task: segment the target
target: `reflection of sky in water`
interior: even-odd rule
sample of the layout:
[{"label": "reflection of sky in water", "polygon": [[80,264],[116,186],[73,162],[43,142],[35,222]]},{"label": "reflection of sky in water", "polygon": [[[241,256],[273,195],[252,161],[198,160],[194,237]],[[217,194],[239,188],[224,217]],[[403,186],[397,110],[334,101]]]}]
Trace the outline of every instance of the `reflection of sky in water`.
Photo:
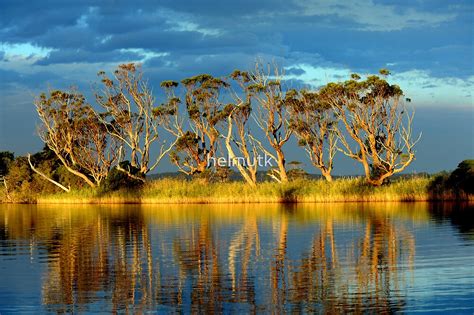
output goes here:
[{"label": "reflection of sky in water", "polygon": [[[80,207],[74,210],[66,210],[59,207],[42,207],[38,211],[34,206],[0,207],[0,313],[17,311],[35,312],[39,309],[54,311],[58,305],[40,306],[47,291],[54,299],[63,288],[57,283],[58,279],[68,279],[68,273],[75,273],[74,284],[70,289],[75,299],[87,297],[86,304],[76,307],[75,311],[109,311],[114,293],[114,285],[119,283],[120,255],[125,255],[128,271],[133,267],[134,242],[139,245],[140,256],[134,293],[137,304],[150,283],[158,300],[167,305],[163,310],[176,306],[175,294],[179,285],[182,289],[182,311],[191,311],[198,298],[209,297],[212,282],[225,303],[215,302],[225,310],[252,310],[246,301],[253,300],[263,311],[276,301],[287,310],[320,310],[321,305],[329,308],[331,299],[353,306],[367,306],[374,294],[374,282],[382,285],[388,280],[390,290],[387,295],[379,291],[377,310],[430,311],[472,312],[474,274],[472,262],[474,258],[472,219],[466,215],[462,235],[459,228],[451,224],[449,212],[437,211],[435,217],[428,209],[428,204],[374,205],[340,205],[302,205],[284,210],[275,205],[247,206],[170,206],[110,208],[104,207]],[[371,261],[376,255],[369,255],[369,261],[358,266],[364,270],[359,281],[369,281],[368,286],[361,286],[355,279],[358,260],[362,259],[361,250],[367,227],[380,234],[373,234],[368,247],[371,254],[375,249],[375,238],[380,237],[395,244],[394,264],[390,263],[386,252],[380,251],[379,265]],[[78,276],[81,262],[95,261],[102,245],[109,249],[105,275],[102,279],[98,265],[86,278]],[[106,243],[88,243],[90,234],[108,236]],[[73,266],[67,266],[68,260],[59,255],[78,255]],[[317,297],[307,294],[311,291],[328,294],[317,304]],[[202,277],[204,291],[199,291],[199,273],[210,272],[208,277]],[[216,260],[213,255],[217,258],[220,273],[217,281],[212,272]],[[333,235],[337,260],[332,259],[330,235]],[[323,251],[317,250],[322,232],[325,240]],[[127,288],[133,278],[127,274],[122,285]],[[145,252],[146,244],[150,245],[151,256],[148,261]],[[152,269],[151,283],[146,279],[149,265]],[[272,291],[272,282],[278,278],[278,290]],[[353,300],[359,288],[363,300]],[[456,212],[458,219],[472,209]],[[414,253],[414,270],[410,261],[410,253]],[[79,288],[91,290],[78,295]],[[321,255],[326,255],[325,266],[320,259]],[[344,300],[343,289],[351,299]],[[368,279],[380,276],[380,282]],[[314,282],[307,282],[312,273]],[[199,238],[205,241],[205,245],[198,242]],[[325,286],[318,292],[317,285]],[[206,265],[206,257],[212,262]]]},{"label": "reflection of sky in water", "polygon": [[[417,280],[411,285],[408,291],[408,295],[413,304],[425,311],[443,311],[443,306],[449,304],[454,307],[451,311],[460,310],[466,311],[466,305],[470,305],[471,310],[474,304],[474,252],[473,241],[467,242],[460,236],[458,231],[451,225],[447,222],[443,222],[441,226],[430,223],[426,229],[415,230],[415,236],[417,241],[415,267],[413,278]],[[416,309],[408,307],[408,311]]]}]

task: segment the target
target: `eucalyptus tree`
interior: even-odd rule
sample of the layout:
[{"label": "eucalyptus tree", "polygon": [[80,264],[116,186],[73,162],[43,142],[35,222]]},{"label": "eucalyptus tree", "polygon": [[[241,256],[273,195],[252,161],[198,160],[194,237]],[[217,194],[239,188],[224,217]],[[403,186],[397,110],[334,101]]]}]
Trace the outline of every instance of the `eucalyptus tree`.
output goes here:
[{"label": "eucalyptus tree", "polygon": [[[109,137],[103,125],[97,117],[91,106],[87,104],[83,95],[75,91],[66,92],[57,90],[48,94],[42,93],[34,102],[41,123],[38,129],[38,134],[47,147],[53,151],[60,161],[69,172],[79,177],[91,187],[99,186],[103,179],[107,177],[108,172],[117,159],[117,143]],[[64,190],[69,190],[40,172],[34,167],[28,155],[28,159],[32,169],[39,174]]]},{"label": "eucalyptus tree", "polygon": [[257,124],[264,133],[266,141],[273,148],[273,153],[268,150],[260,141],[253,137],[254,141],[259,144],[259,148],[277,162],[277,169],[273,169],[270,176],[278,182],[283,183],[288,182],[287,171],[285,167],[286,162],[283,147],[288,141],[292,135],[292,131],[289,127],[288,122],[288,113],[285,102],[285,93],[282,87],[282,73],[276,65],[269,64],[265,65],[257,61],[253,70],[250,74],[251,83],[248,88],[252,94],[252,100],[256,100],[255,112],[254,117]]},{"label": "eucalyptus tree", "polygon": [[[125,172],[132,178],[144,180],[145,175],[156,168],[164,157],[172,148],[176,141],[166,142],[163,138],[159,130],[160,124],[169,113],[163,113],[158,120],[156,115],[158,106],[155,105],[155,98],[143,75],[140,64],[120,64],[111,77],[103,71],[98,72],[102,82],[102,89],[96,92],[97,103],[104,109],[105,113],[97,114],[106,128],[108,133],[120,143],[119,156],[119,162],[126,161],[125,151],[129,150],[129,166],[125,168],[124,163],[118,163],[118,169]],[[155,160],[150,155],[153,144],[160,142],[160,150]]]},{"label": "eucalyptus tree", "polygon": [[333,160],[336,152],[337,134],[337,121],[334,116],[332,108],[328,103],[320,101],[319,93],[304,90],[298,91],[293,89],[286,93],[285,102],[290,114],[290,127],[294,132],[299,141],[299,145],[304,147],[314,167],[318,168],[327,181],[332,181],[332,177],[331,172],[333,168]]},{"label": "eucalyptus tree", "polygon": [[250,137],[251,133],[249,122],[252,113],[251,96],[251,91],[248,89],[251,82],[250,74],[245,71],[235,70],[229,77],[236,82],[239,87],[237,92],[233,91],[232,95],[234,102],[227,118],[227,130],[224,136],[225,140],[225,144],[229,158],[237,168],[241,175],[248,184],[255,187],[257,180],[257,171],[259,166],[257,162],[259,151],[258,146],[254,138]]},{"label": "eucalyptus tree", "polygon": [[153,115],[158,121],[163,129],[167,131],[177,139],[184,134],[184,117],[181,117],[180,110],[180,105],[182,102],[178,95],[177,96],[176,90],[179,85],[180,84],[175,81],[170,80],[166,81],[162,81],[160,85],[163,90],[165,91],[166,101],[159,106],[153,109]]},{"label": "eucalyptus tree", "polygon": [[389,75],[388,70],[382,69],[379,73],[383,76],[371,75],[362,81],[359,75],[353,74],[351,79],[342,83],[330,83],[320,90],[320,99],[333,109],[344,130],[338,132],[338,139],[340,144],[338,148],[343,154],[361,163],[363,167],[367,181],[372,185],[379,186],[388,178],[393,175],[402,172],[415,158],[414,148],[421,135],[414,139],[412,125],[414,114],[407,111],[403,99],[403,92],[399,86],[388,83],[385,77]]},{"label": "eucalyptus tree", "polygon": [[219,127],[228,115],[230,107],[225,105],[222,101],[222,94],[228,86],[226,82],[220,78],[216,78],[208,74],[202,74],[181,80],[181,82],[185,89],[185,105],[187,117],[186,116],[189,129],[182,128],[179,132],[180,135],[176,142],[176,145],[170,153],[170,159],[178,168],[182,172],[189,175],[192,175],[204,172],[208,168],[210,159],[215,158],[218,147],[220,134]]}]

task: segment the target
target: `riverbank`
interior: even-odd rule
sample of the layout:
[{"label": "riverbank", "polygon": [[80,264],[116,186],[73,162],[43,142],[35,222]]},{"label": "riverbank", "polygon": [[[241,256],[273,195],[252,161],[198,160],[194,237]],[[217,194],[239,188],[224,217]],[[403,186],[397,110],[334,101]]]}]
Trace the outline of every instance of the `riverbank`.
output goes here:
[{"label": "riverbank", "polygon": [[298,180],[283,185],[271,182],[260,183],[255,187],[251,187],[242,182],[216,183],[208,183],[198,180],[189,181],[174,179],[164,179],[156,180],[146,183],[143,187],[135,189],[122,189],[117,191],[107,192],[89,189],[76,190],[69,193],[60,193],[37,196],[36,202],[42,204],[171,204],[198,203],[304,203],[311,202],[316,203],[339,202],[374,202],[451,200],[468,199],[473,200],[472,196],[466,196],[460,197],[452,192],[446,192],[433,194],[430,190],[431,179],[424,177],[398,179],[389,184],[377,187],[367,185],[362,178],[341,178],[330,183],[323,180]]}]

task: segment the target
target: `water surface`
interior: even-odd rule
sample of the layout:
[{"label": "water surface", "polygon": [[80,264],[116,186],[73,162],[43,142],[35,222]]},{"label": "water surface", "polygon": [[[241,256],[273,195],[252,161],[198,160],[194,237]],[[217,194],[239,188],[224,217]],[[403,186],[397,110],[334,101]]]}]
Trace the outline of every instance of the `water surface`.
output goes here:
[{"label": "water surface", "polygon": [[474,313],[474,208],[464,205],[417,203],[370,204],[266,205],[67,206],[0,205],[0,314],[18,313],[97,312],[161,313],[166,312],[322,312],[339,313],[368,311],[381,313],[404,312]]}]

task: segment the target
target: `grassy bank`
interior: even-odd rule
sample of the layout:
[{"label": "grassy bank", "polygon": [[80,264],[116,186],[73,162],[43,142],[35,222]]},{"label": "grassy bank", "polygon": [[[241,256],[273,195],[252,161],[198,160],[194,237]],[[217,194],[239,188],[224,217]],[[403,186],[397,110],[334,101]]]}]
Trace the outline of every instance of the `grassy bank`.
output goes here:
[{"label": "grassy bank", "polygon": [[305,202],[367,202],[390,201],[427,201],[435,199],[448,200],[457,199],[452,192],[434,196],[429,192],[430,178],[418,177],[419,178],[399,179],[381,187],[367,186],[361,178],[354,178],[338,179],[331,183],[321,180],[299,180],[283,185],[271,182],[259,183],[255,189],[242,182],[218,183],[207,183],[198,180],[190,181],[171,179],[162,179],[149,182],[140,189],[128,190],[121,190],[110,192],[101,192],[96,190],[86,189],[63,193],[41,196],[37,198],[37,203],[99,203],[103,204],[120,203],[172,204],[185,203],[260,203]]}]

